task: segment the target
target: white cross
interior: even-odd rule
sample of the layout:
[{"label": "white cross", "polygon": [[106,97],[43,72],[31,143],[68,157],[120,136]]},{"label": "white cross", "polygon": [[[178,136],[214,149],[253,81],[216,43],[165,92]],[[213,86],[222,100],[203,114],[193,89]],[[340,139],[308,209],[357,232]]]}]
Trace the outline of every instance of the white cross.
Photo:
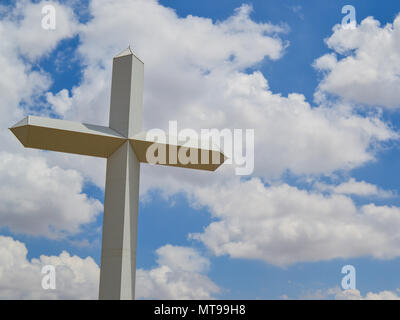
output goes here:
[{"label": "white cross", "polygon": [[[144,68],[144,64],[132,51],[130,47],[114,57],[113,64],[109,127],[100,126],[55,119],[28,116],[10,128],[13,133],[25,147],[34,148],[92,156],[107,158],[107,163],[100,276],[99,299],[134,299],[135,289],[137,230],[139,191],[140,162],[149,162],[146,156],[147,149],[155,143],[146,139],[146,133],[141,132],[142,120],[142,104]],[[178,152],[184,147],[190,152],[194,151],[198,154],[205,152],[209,155],[209,159],[216,156],[221,160],[216,163],[185,163],[181,163],[178,158],[176,163],[170,163],[167,156],[167,165],[214,171],[223,163],[226,158],[217,148],[204,148],[202,144],[192,147],[186,145],[169,143],[157,143],[166,148],[168,155],[170,150]]]}]

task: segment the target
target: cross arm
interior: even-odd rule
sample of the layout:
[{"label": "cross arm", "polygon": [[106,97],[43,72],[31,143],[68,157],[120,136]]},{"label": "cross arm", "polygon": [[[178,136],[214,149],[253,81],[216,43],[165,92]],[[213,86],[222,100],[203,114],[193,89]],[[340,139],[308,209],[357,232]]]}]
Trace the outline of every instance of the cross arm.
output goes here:
[{"label": "cross arm", "polygon": [[148,138],[146,132],[142,132],[129,139],[130,143],[134,150],[137,157],[140,162],[154,164],[171,166],[210,171],[215,171],[227,158],[215,145],[210,145],[209,141],[204,141],[193,139],[187,141],[183,143],[179,142],[177,138],[165,135],[165,141],[156,141],[156,139]]},{"label": "cross arm", "polygon": [[75,122],[63,120],[45,118],[33,116],[28,116],[10,128],[13,133],[24,146],[24,147],[56,151],[77,154],[107,158],[122,145],[126,138],[110,128],[106,127]]},{"label": "cross arm", "polygon": [[[10,128],[13,133],[23,145],[24,147],[107,158],[109,157],[128,139],[112,129],[108,127],[87,124],[63,120],[38,117],[34,116],[28,116]],[[200,140],[190,140],[184,143],[178,141],[178,139],[166,136],[165,141],[158,141],[147,137],[146,132],[142,132],[129,139],[131,145],[139,161],[145,163],[180,167],[200,170],[215,171],[227,158],[219,149],[218,147],[205,144]]]}]

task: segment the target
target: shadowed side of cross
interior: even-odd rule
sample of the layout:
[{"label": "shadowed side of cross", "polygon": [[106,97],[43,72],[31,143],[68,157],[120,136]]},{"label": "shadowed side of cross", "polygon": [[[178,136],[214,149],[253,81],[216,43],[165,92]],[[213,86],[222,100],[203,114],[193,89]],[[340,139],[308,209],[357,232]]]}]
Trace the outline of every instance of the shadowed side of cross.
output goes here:
[{"label": "shadowed side of cross", "polygon": [[[137,229],[140,163],[155,163],[148,158],[148,150],[155,146],[160,150],[165,150],[166,157],[164,162],[159,164],[195,169],[213,171],[217,169],[227,158],[216,147],[203,148],[209,143],[189,144],[176,144],[168,143],[168,139],[161,142],[147,139],[146,133],[141,131],[142,117],[142,103],[144,72],[144,64],[132,51],[130,47],[114,58],[113,63],[111,97],[109,127],[78,123],[64,120],[43,118],[34,116],[28,116],[10,128],[13,133],[25,147],[107,158],[107,164],[102,243],[99,299],[133,299],[135,287]],[[198,160],[193,162],[181,161],[179,157],[170,157],[174,152],[179,153],[183,147],[183,152],[196,153]],[[200,158],[201,154],[206,154],[210,160],[205,162]]]}]

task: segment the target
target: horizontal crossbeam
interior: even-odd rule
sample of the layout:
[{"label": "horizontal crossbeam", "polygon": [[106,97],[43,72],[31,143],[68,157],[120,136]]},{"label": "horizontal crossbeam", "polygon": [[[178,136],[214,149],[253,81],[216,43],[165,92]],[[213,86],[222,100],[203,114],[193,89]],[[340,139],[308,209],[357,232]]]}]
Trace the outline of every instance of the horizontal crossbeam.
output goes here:
[{"label": "horizontal crossbeam", "polygon": [[[109,158],[124,142],[128,140],[133,148],[139,161],[143,163],[155,164],[210,171],[215,171],[227,158],[222,154],[216,146],[204,147],[201,141],[191,141],[184,143],[171,143],[169,138],[162,142],[150,140],[146,137],[146,132],[139,133],[128,139],[109,127],[81,123],[63,120],[38,117],[34,116],[28,116],[10,128],[14,134],[25,147],[98,157]],[[154,162],[154,151],[155,149],[158,161]]]},{"label": "horizontal crossbeam", "polygon": [[28,116],[10,128],[10,129],[18,139],[25,147],[32,148],[84,155],[107,158],[123,144],[126,138],[108,127],[87,124],[63,120],[45,118],[33,116]]},{"label": "horizontal crossbeam", "polygon": [[[142,132],[129,139],[132,146],[140,162],[154,164],[179,167],[199,170],[214,171],[227,159],[221,151],[215,146],[209,144],[209,143],[203,145],[201,140],[189,140],[184,143],[178,142],[178,138],[172,138],[165,134],[165,141],[154,141],[146,137],[146,132]],[[206,145],[210,147],[203,147]]]}]

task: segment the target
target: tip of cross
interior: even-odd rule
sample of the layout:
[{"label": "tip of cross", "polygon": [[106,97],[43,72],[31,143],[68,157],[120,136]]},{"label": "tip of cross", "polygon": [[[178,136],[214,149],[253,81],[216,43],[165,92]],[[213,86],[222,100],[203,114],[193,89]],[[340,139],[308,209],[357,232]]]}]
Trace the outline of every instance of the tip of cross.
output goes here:
[{"label": "tip of cross", "polygon": [[114,58],[117,58],[129,55],[133,55],[134,54],[130,46],[115,56]]},{"label": "tip of cross", "polygon": [[131,48],[130,44],[127,48],[114,57],[114,59],[119,58],[130,55],[133,55],[134,56],[141,61],[142,61],[135,53]]}]

